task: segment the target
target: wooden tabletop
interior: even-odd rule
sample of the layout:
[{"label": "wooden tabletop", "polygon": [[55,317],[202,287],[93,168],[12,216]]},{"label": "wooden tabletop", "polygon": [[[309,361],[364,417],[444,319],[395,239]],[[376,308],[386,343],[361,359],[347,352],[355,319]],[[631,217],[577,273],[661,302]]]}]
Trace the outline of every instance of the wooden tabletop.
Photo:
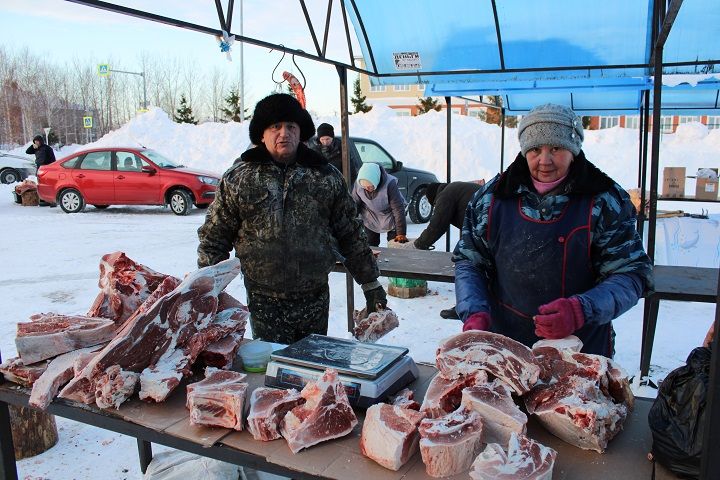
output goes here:
[{"label": "wooden tabletop", "polygon": [[[455,278],[454,265],[451,260],[452,254],[447,252],[411,249],[376,247],[370,247],[376,251],[380,251],[377,261],[381,276],[434,281],[440,282],[453,283]],[[337,264],[333,271],[340,272],[346,271],[342,264]]]},{"label": "wooden tabletop", "polygon": [[717,297],[718,277],[718,268],[711,268],[678,266],[654,265],[655,293],[657,299],[714,303]]}]

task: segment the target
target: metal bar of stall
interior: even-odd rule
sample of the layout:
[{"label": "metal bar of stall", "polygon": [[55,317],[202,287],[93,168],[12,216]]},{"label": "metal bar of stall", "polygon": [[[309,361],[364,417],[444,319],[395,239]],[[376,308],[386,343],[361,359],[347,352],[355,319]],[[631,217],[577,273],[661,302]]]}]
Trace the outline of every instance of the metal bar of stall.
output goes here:
[{"label": "metal bar of stall", "polygon": [[[451,183],[451,123],[452,125],[451,117],[452,113],[451,108],[451,97],[447,96],[445,98],[447,110],[446,115],[447,115],[446,122],[446,182]],[[446,252],[450,251],[451,239],[450,241],[451,230],[449,225],[445,233],[446,243]]]},{"label": "metal bar of stall", "polygon": [[701,458],[700,478],[704,480],[716,479],[720,478],[720,455],[712,453],[717,450],[717,445],[720,445],[720,356],[719,352],[720,348],[720,269],[717,270],[719,278],[714,326],[714,337],[711,343],[711,351],[712,351],[706,408],[708,408],[704,430],[704,434],[702,438],[704,443]]},{"label": "metal bar of stall", "polygon": [[641,114],[641,146],[642,144],[641,159],[640,206],[640,211],[638,217],[638,231],[641,239],[643,238],[644,230],[644,223],[646,219],[645,213],[647,202],[646,190],[647,178],[647,163],[649,120],[649,99],[650,92],[647,90],[643,92],[643,98]]},{"label": "metal bar of stall", "polygon": [[[347,69],[342,67],[337,67],[339,77],[340,103],[341,114],[340,117],[341,139],[341,150],[342,172],[347,184],[350,185],[351,179],[349,163],[349,130],[348,107],[348,98]],[[353,317],[354,309],[354,280],[350,273],[346,273],[347,320],[348,331],[352,332],[354,325]]]},{"label": "metal bar of stall", "polygon": [[152,444],[145,440],[138,438],[137,442],[141,473],[145,474],[149,465],[152,460],[153,456],[152,449]]},{"label": "metal bar of stall", "polygon": [[501,135],[500,158],[500,173],[504,172],[504,157],[505,135],[505,109],[503,106],[501,109]]}]

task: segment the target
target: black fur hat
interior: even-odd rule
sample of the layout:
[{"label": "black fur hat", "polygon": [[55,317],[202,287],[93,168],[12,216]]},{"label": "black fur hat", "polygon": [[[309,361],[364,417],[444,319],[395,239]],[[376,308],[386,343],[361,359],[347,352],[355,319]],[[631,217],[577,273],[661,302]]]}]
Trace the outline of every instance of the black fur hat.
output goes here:
[{"label": "black fur hat", "polygon": [[33,142],[38,140],[42,143],[44,143],[45,138],[41,135],[37,135],[33,138]]},{"label": "black fur hat", "polygon": [[275,123],[284,121],[297,123],[300,128],[300,141],[304,142],[311,138],[315,133],[315,127],[312,119],[310,115],[292,95],[281,93],[276,93],[268,96],[257,103],[249,127],[249,134],[251,142],[255,145],[261,144],[263,134],[266,128]]}]

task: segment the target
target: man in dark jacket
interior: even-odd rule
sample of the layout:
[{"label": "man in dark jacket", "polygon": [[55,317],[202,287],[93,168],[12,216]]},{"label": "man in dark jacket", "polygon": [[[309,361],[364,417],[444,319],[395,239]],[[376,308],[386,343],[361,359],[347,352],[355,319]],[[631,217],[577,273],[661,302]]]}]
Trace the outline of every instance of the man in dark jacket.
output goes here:
[{"label": "man in dark jacket", "polygon": [[378,281],[379,272],[353,201],[339,172],[328,164],[327,160],[303,144],[316,132],[311,117],[295,98],[286,94],[273,94],[258,102],[249,127],[250,139],[256,147],[250,149],[223,175],[203,226],[199,228],[198,267],[212,265],[227,258],[233,248],[242,265],[253,336],[268,341],[287,344],[297,341],[312,333],[327,334],[329,306],[328,275],[336,263],[335,248],[343,256],[346,268],[362,287],[370,313],[387,304],[386,293]]},{"label": "man in dark jacket", "polygon": [[426,190],[426,196],[429,202],[434,208],[428,225],[414,242],[414,248],[426,250],[432,249],[434,245],[447,231],[451,224],[461,230],[468,204],[472,197],[481,187],[480,183],[460,181],[448,183],[434,183],[429,185]]},{"label": "man in dark jacket", "polygon": [[44,165],[48,165],[56,161],[53,149],[44,143],[44,138],[40,135],[36,135],[33,139],[33,143],[26,151],[27,154],[34,154],[36,158],[35,163],[37,168]]},{"label": "man in dark jacket", "polygon": [[[317,136],[308,142],[310,148],[323,155],[328,161],[333,166],[343,173],[342,162],[342,144],[341,139],[335,137],[334,129],[332,125],[325,123],[321,123],[317,129]],[[349,154],[350,182],[349,185],[351,188],[356,180],[359,168],[362,166],[362,162],[354,149],[350,147]]]},{"label": "man in dark jacket", "polygon": [[[441,236],[445,234],[451,225],[461,230],[468,205],[472,197],[481,187],[481,183],[459,181],[448,183],[431,183],[426,190],[426,196],[429,202],[433,207],[433,212],[428,225],[414,242],[414,248],[424,250],[434,249],[434,244]],[[440,317],[448,319],[460,319],[454,306],[450,308],[441,310]]]}]

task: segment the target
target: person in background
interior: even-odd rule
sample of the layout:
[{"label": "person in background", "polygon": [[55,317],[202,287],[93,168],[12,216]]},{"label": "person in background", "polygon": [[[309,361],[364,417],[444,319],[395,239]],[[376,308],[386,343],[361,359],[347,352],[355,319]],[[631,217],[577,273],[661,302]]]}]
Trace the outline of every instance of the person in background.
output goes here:
[{"label": "person in background", "polygon": [[614,352],[614,333],[611,321],[628,310],[653,287],[652,264],[645,252],[635,226],[635,211],[628,195],[619,185],[587,160],[581,148],[584,135],[581,121],[571,109],[559,105],[547,104],[535,108],[522,118],[518,130],[521,151],[507,170],[490,181],[474,196],[467,210],[460,239],[454,251],[457,310],[464,323],[463,330],[488,330],[505,335],[530,346],[541,338],[558,339],[574,334],[584,342],[583,352],[612,356]]},{"label": "person in background", "polygon": [[[434,249],[434,245],[447,231],[451,224],[461,230],[468,204],[473,196],[482,186],[480,182],[463,182],[458,181],[449,183],[431,183],[426,190],[426,196],[429,202],[434,208],[428,225],[413,243],[414,249],[427,250]],[[441,310],[440,317],[448,319],[460,319],[454,306],[452,308]]]},{"label": "person in background", "polygon": [[33,139],[32,145],[30,145],[26,151],[26,154],[34,154],[36,167],[39,168],[44,165],[48,165],[56,161],[53,149],[44,143],[44,137],[41,135],[36,135]]},{"label": "person in background", "polygon": [[223,176],[206,215],[205,223],[199,228],[198,267],[213,265],[228,258],[232,249],[240,260],[246,289],[253,337],[276,343],[290,344],[314,333],[327,335],[329,308],[328,275],[336,262],[335,249],[342,254],[346,268],[362,287],[368,313],[387,306],[386,293],[378,281],[379,271],[353,201],[339,172],[328,164],[327,160],[303,144],[316,132],[312,118],[294,97],[287,94],[272,94],[257,103],[249,128],[250,139],[255,147],[244,152],[241,157]]},{"label": "person in background", "polygon": [[[336,168],[342,173],[343,172],[342,163],[342,142],[340,138],[336,138],[333,126],[327,123],[323,123],[318,126],[316,137],[308,141],[309,146],[315,151],[324,155],[328,162]],[[351,187],[355,182],[357,177],[358,171],[362,164],[361,160],[354,149],[350,147],[349,154],[350,182]]]},{"label": "person in background", "polygon": [[397,178],[387,173],[383,167],[375,163],[364,163],[358,173],[358,177],[353,187],[352,197],[357,206],[364,225],[370,246],[380,246],[380,233],[387,232],[387,241],[393,240],[399,243],[407,243],[405,210],[406,206],[406,201],[399,190]]}]

